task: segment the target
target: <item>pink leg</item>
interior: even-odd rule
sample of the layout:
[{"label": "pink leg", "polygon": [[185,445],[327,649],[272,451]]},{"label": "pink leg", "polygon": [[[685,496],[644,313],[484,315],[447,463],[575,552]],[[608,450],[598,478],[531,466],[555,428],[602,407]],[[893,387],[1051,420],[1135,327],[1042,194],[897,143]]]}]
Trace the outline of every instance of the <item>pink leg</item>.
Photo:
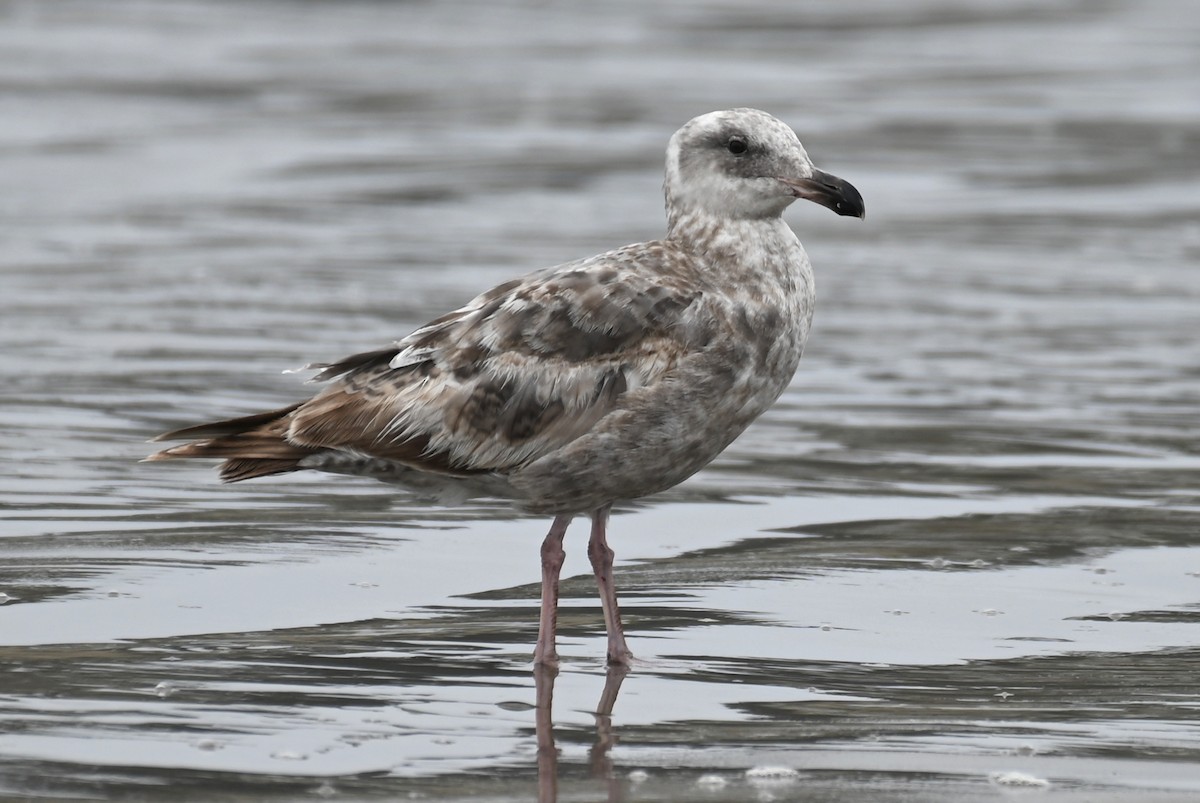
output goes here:
[{"label": "pink leg", "polygon": [[538,637],[534,654],[534,665],[554,666],[558,665],[555,641],[560,573],[565,557],[562,544],[571,516],[556,516],[541,548],[542,575],[541,606]]},{"label": "pink leg", "polygon": [[617,603],[617,598],[613,572],[613,552],[606,542],[606,524],[610,507],[607,505],[593,512],[591,534],[588,549],[588,553],[595,575],[601,599],[608,639],[607,654],[608,663],[626,665],[633,656],[626,644]]}]

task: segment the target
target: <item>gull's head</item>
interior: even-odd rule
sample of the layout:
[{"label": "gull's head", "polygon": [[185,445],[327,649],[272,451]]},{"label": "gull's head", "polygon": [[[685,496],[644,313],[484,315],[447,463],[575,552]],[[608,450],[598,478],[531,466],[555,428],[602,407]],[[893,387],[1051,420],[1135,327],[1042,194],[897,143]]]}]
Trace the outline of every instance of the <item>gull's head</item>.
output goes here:
[{"label": "gull's head", "polygon": [[840,215],[865,217],[863,198],[852,185],[815,167],[792,129],[771,115],[755,109],[741,108],[708,113],[692,119],[673,135],[668,145],[665,187],[669,217],[698,213],[720,218],[739,220],[777,218],[796,198],[805,198],[827,207]]}]

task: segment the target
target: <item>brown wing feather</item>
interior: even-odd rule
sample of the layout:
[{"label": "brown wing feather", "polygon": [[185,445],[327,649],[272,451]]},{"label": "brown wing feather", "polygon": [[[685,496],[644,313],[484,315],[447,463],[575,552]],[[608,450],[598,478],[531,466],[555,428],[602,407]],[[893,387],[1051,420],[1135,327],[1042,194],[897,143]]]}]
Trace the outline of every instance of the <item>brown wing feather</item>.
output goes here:
[{"label": "brown wing feather", "polygon": [[347,357],[332,363],[314,363],[305,367],[312,369],[320,369],[320,372],[311,378],[309,382],[323,382],[352,371],[357,371],[376,366],[388,364],[400,349],[395,344],[386,348],[359,353]]},{"label": "brown wing feather", "polygon": [[318,368],[317,381],[337,380],[308,401],[273,411],[176,430],[157,439],[202,438],[158,453],[147,460],[193,457],[223,457],[222,478],[233,481],[297,470],[306,456],[332,451],[392,461],[425,471],[456,476],[513,470],[576,440],[619,406],[625,393],[658,382],[684,354],[702,347],[711,334],[704,315],[689,311],[703,295],[705,286],[680,267],[693,259],[668,241],[631,247],[538,273],[499,286],[416,331],[392,347],[356,354]]},{"label": "brown wing feather", "polygon": [[[401,462],[422,470],[456,474],[512,470],[571,442],[619,405],[620,397],[630,389],[655,382],[684,353],[708,337],[682,315],[703,293],[677,271],[658,270],[675,256],[669,243],[656,249],[642,249],[640,262],[623,250],[503,284],[403,339],[393,351],[371,352],[375,360],[349,358],[325,369],[320,378],[340,375],[341,379],[295,411],[288,434],[290,442],[312,448],[340,450]],[[646,264],[647,252],[661,264]]]}]

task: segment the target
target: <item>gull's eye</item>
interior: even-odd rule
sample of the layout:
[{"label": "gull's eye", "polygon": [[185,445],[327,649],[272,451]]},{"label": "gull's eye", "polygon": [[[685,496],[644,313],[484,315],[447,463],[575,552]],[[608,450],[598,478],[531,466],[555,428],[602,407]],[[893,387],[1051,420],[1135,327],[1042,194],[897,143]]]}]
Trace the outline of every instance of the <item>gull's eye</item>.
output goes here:
[{"label": "gull's eye", "polygon": [[729,152],[735,155],[743,155],[748,149],[748,143],[743,137],[735,136],[730,138],[727,144],[727,148]]}]

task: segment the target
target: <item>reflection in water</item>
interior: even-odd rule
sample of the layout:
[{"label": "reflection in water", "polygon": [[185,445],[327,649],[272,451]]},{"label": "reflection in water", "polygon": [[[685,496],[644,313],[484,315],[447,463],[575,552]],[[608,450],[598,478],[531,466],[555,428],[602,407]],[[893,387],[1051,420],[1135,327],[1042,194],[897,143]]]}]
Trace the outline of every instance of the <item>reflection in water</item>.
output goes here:
[{"label": "reflection in water", "polygon": [[556,803],[558,795],[558,752],[553,735],[553,687],[558,674],[557,666],[545,663],[536,663],[534,667],[534,675],[536,687],[536,727],[537,749],[538,791],[538,803]]},{"label": "reflection in water", "polygon": [[605,686],[596,710],[596,740],[589,752],[589,763],[593,777],[605,780],[609,788],[610,798],[615,799],[618,789],[610,753],[617,739],[613,726],[612,713],[623,682],[629,671],[628,665],[608,665]]},{"label": "reflection in water", "polygon": [[[626,664],[610,664],[607,669],[604,688],[595,710],[595,740],[588,752],[590,772],[592,777],[603,782],[607,790],[607,799],[614,802],[621,799],[622,783],[615,775],[610,752],[617,741],[612,722],[612,712],[624,680],[630,670]],[[558,798],[558,754],[553,731],[553,692],[558,673],[557,667],[537,663],[535,667],[538,794],[539,803],[554,803]]]}]

